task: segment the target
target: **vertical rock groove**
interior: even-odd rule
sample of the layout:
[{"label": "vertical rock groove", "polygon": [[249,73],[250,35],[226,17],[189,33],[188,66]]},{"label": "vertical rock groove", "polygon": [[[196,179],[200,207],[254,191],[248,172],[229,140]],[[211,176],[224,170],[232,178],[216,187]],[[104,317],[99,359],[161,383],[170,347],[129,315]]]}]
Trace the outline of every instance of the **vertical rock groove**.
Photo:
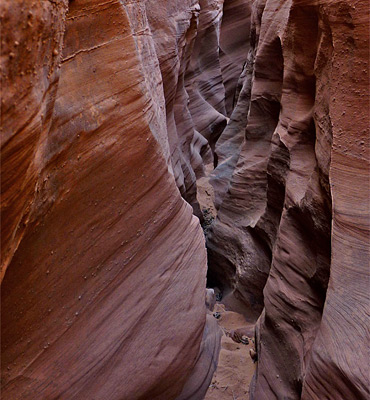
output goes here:
[{"label": "vertical rock groove", "polygon": [[[252,370],[244,364],[246,377],[254,370],[249,396],[250,400],[366,400],[369,396],[367,348],[369,295],[369,70],[369,5],[360,0],[334,0],[3,0],[0,4],[1,42],[1,390],[3,399],[201,400],[210,395],[228,396],[211,383],[221,348],[233,351],[250,336]],[[228,343],[219,328],[219,313],[211,314],[216,294],[205,285],[215,288],[219,307],[230,308],[236,321],[244,321],[243,329],[226,330]],[[247,396],[247,382],[243,382],[243,396]]]},{"label": "vertical rock groove", "polygon": [[[366,342],[363,322],[366,318],[362,307],[369,302],[362,285],[351,293],[362,303],[343,304],[342,290],[363,275],[369,283],[365,263],[369,246],[356,235],[356,254],[350,263],[353,267],[353,274],[338,274],[338,270],[343,271],[353,250],[339,251],[336,242],[345,243],[344,227],[335,222],[343,203],[351,202],[342,198],[334,182],[338,175],[341,183],[358,168],[356,158],[364,159],[365,154],[355,143],[364,144],[364,140],[356,139],[356,127],[343,129],[346,110],[350,106],[352,114],[360,115],[360,125],[368,120],[368,112],[357,105],[363,93],[360,80],[356,80],[357,94],[350,105],[338,102],[335,93],[343,99],[350,96],[353,78],[348,70],[341,71],[340,53],[359,72],[365,52],[365,38],[360,28],[361,12],[365,12],[358,4],[351,6],[345,2],[277,1],[255,1],[252,6],[251,50],[244,73],[244,83],[229,122],[216,147],[220,163],[213,173],[211,181],[215,190],[217,217],[209,232],[207,239],[209,270],[209,281],[235,297],[247,318],[256,321],[256,346],[258,361],[251,394],[251,399],[350,398],[366,398],[365,360],[354,366],[349,355],[351,349],[364,347]],[[338,329],[345,338],[345,330],[335,326],[343,317],[346,322],[347,335],[354,333],[358,339],[353,345],[346,341],[345,357],[340,357]],[[357,183],[353,181],[364,217],[369,214],[369,205]],[[335,168],[334,154],[346,166]],[[240,105],[244,111],[243,117],[235,120]],[[368,174],[364,164],[363,172],[359,172],[358,181]],[[368,222],[356,220],[368,233]],[[346,158],[353,160],[353,168],[347,169]],[[247,86],[250,91],[244,100],[241,96]],[[350,308],[354,318],[344,318]],[[328,340],[328,351],[325,346],[324,337]],[[343,87],[338,81],[343,78]],[[324,371],[325,362],[329,369]]]}]

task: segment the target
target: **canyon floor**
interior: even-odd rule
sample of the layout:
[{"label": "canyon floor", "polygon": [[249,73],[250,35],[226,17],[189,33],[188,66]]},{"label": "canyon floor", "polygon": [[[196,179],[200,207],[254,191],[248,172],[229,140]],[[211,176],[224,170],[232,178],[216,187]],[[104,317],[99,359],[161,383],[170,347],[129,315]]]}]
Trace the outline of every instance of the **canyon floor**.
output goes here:
[{"label": "canyon floor", "polygon": [[[218,324],[222,331],[221,348],[218,361],[218,365],[206,395],[205,400],[243,400],[249,398],[249,388],[255,369],[255,365],[249,354],[250,349],[254,349],[254,324],[248,323],[242,313],[243,310],[231,295],[226,295],[214,306],[213,315],[217,315]],[[214,203],[214,190],[209,181],[209,176],[213,169],[212,163],[205,166],[206,175],[198,180],[197,185],[197,198],[204,216],[203,228],[206,234],[210,226],[216,217],[217,212]],[[231,337],[236,330],[243,330],[248,338],[248,344],[238,343]],[[217,287],[214,291],[218,292]]]},{"label": "canyon floor", "polygon": [[[206,395],[205,400],[244,400],[249,398],[249,386],[255,370],[255,365],[250,356],[249,351],[254,348],[253,329],[253,325],[247,323],[243,315],[229,310],[220,302],[215,305],[214,313],[219,313],[218,323],[223,332],[221,343],[221,348],[219,357],[218,366]],[[248,338],[248,344],[238,343],[231,338],[229,334],[238,329],[249,331]]]}]

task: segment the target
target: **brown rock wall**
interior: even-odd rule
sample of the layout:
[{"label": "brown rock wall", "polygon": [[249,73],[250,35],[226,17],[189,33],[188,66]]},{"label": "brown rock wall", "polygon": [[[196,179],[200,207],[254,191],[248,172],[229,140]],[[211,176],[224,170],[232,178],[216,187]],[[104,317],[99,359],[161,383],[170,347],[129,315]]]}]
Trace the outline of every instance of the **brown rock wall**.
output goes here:
[{"label": "brown rock wall", "polygon": [[[7,32],[6,46],[2,48],[4,80],[7,84],[3,101],[2,183],[5,232],[2,259],[4,269],[8,266],[1,288],[2,322],[2,346],[1,369],[3,398],[126,399],[143,398],[149,399],[177,398],[196,365],[200,363],[208,371],[202,382],[190,380],[190,392],[205,393],[217,360],[219,336],[215,325],[208,324],[206,329],[205,289],[206,255],[202,230],[189,205],[180,197],[169,162],[170,150],[167,140],[165,108],[159,65],[143,2],[100,1],[70,1],[65,22],[66,3],[27,3],[8,1],[2,4],[2,29]],[[27,42],[29,33],[22,24],[44,35],[45,42]],[[13,61],[18,59],[19,69],[32,68],[28,74],[19,74]],[[63,50],[59,81],[58,63],[63,42]],[[16,38],[20,43],[16,50],[11,47]],[[187,15],[191,15],[191,4],[186,3]]]},{"label": "brown rock wall", "polygon": [[[368,71],[364,69],[368,55],[368,35],[364,34],[369,9],[362,2],[274,1],[255,1],[252,10],[251,46],[244,81],[234,112],[216,147],[222,161],[212,175],[219,215],[208,236],[210,280],[231,292],[244,306],[246,317],[256,319],[263,308],[256,330],[258,362],[251,399],[296,399],[300,398],[365,399],[368,395],[365,324],[369,282],[367,237],[369,228],[368,173],[368,97],[366,93]],[[250,96],[241,97],[250,77]],[[238,141],[230,132],[240,132]],[[246,112],[237,113],[239,107]],[[245,137],[242,127],[246,123]]]},{"label": "brown rock wall", "polygon": [[[332,138],[333,142],[329,175],[333,204],[330,278],[321,323],[312,348],[312,357],[307,369],[302,394],[302,399],[317,399],[325,397],[352,399],[366,399],[369,395],[369,368],[366,350],[368,339],[367,329],[369,302],[369,115],[369,37],[366,33],[369,29],[369,6],[363,2],[338,2],[331,1],[321,5],[320,18],[323,24],[329,25],[333,51],[327,51],[324,46],[318,60],[323,62],[331,54],[330,73],[330,83],[323,76],[320,94],[326,101],[317,109],[328,109],[332,127]],[[327,167],[326,157],[321,157],[324,166]],[[323,121],[321,131],[326,130]]]},{"label": "brown rock wall", "polygon": [[203,219],[197,196],[197,182],[211,166],[217,218],[207,235],[210,282],[218,285],[250,322],[256,322],[257,369],[251,387],[251,399],[365,399],[369,396],[366,352],[369,275],[368,98],[369,8],[361,0],[255,0],[120,1],[86,0],[25,2],[5,0],[0,6],[2,32],[1,65],[2,92],[1,101],[1,214],[2,394],[4,398],[127,399],[203,399],[216,365],[220,338],[214,318],[206,314],[204,301],[206,254],[202,230],[194,214]]},{"label": "brown rock wall", "polygon": [[156,51],[161,71],[166,108],[166,121],[171,163],[178,188],[183,196],[193,207],[196,214],[200,217],[200,210],[196,199],[195,170],[202,169],[202,160],[197,151],[193,149],[192,143],[197,142],[203,145],[207,142],[195,130],[188,106],[188,95],[185,88],[184,77],[191,55],[197,33],[200,8],[198,2],[193,0],[188,2],[179,1],[169,4],[165,2],[150,1],[146,2],[146,6],[149,23],[153,36]]},{"label": "brown rock wall", "polygon": [[[50,128],[51,117],[59,75],[59,67],[63,40],[64,18],[67,7],[67,1],[53,3],[44,0],[38,3],[18,0],[13,2],[8,1],[2,2],[0,6],[1,28],[1,139],[1,257],[1,280],[24,234],[33,206],[33,201],[37,191],[36,183],[38,171],[43,161],[39,152]],[[38,47],[35,52],[35,43]]]},{"label": "brown rock wall", "polygon": [[[250,9],[249,0],[203,0],[191,2],[190,7],[184,2],[167,3],[162,4],[152,0],[146,3],[149,22],[153,35],[162,75],[166,106],[167,128],[172,164],[176,181],[182,195],[192,206],[195,214],[202,219],[202,216],[196,196],[197,191],[196,180],[204,175],[204,165],[211,163],[217,164],[214,154],[215,145],[227,122],[227,115],[231,110],[236,84],[242,68],[244,54],[248,49]],[[176,18],[172,18],[175,13]]]},{"label": "brown rock wall", "polygon": [[225,88],[225,104],[227,115],[231,115],[236,104],[237,87],[239,78],[248,53],[250,41],[249,39],[250,33],[251,2],[244,0],[224,0],[222,14],[222,20],[220,32],[220,46],[219,55],[223,81]]},{"label": "brown rock wall", "polygon": [[[286,6],[280,9],[280,14],[275,20],[272,13],[266,13],[266,25],[261,25],[264,8],[262,4],[257,6],[253,14],[251,37],[254,43],[264,44],[251,52],[249,56],[251,78],[246,77],[247,85],[241,90],[247,92],[249,84],[253,84],[250,102],[240,93],[241,105],[236,116],[241,115],[243,107],[247,107],[248,123],[245,133],[241,137],[243,141],[236,167],[229,186],[218,185],[218,178],[224,174],[224,165],[229,171],[233,164],[226,159],[225,163],[215,170],[214,182],[216,194],[219,188],[223,192],[227,188],[220,207],[217,220],[208,237],[209,260],[211,268],[209,276],[219,284],[223,283],[225,289],[232,288],[237,296],[243,299],[250,309],[251,315],[258,316],[263,307],[263,297],[262,293],[270,268],[272,250],[281,212],[284,193],[282,186],[285,178],[284,173],[288,167],[289,157],[284,144],[274,132],[278,122],[283,76],[282,53],[279,36],[275,34],[281,21],[289,10]],[[276,60],[275,68],[265,61],[272,57]],[[236,130],[243,132],[242,126],[237,121]],[[231,131],[234,120],[232,115],[229,125]],[[233,146],[226,150],[230,153],[237,148]],[[266,39],[263,35],[267,31],[271,34]]]}]

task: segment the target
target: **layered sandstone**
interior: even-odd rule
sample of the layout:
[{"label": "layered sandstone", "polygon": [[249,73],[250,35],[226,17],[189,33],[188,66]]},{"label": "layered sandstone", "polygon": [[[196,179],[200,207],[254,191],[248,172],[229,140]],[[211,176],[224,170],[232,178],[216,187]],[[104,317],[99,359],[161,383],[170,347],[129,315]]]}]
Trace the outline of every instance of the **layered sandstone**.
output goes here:
[{"label": "layered sandstone", "polygon": [[[219,337],[216,324],[206,321],[205,294],[206,256],[203,233],[190,207],[181,197],[176,185],[171,164],[171,143],[167,136],[166,99],[163,94],[161,70],[144,2],[86,0],[53,2],[47,1],[34,2],[9,0],[1,3],[2,35],[2,270],[5,275],[1,286],[2,324],[2,398],[127,399],[142,398],[155,399],[190,398],[203,398],[217,361]],[[182,17],[185,24],[191,25],[194,3],[183,1],[184,15],[179,11],[164,18],[170,27]],[[207,372],[201,381],[193,378],[192,371],[200,366]]]},{"label": "layered sandstone", "polygon": [[[2,30],[1,93],[1,212],[2,394],[4,398],[121,399],[203,399],[217,363],[220,336],[215,319],[205,311],[206,252],[200,222],[205,204],[212,214],[217,207],[217,218],[210,230],[206,222],[210,282],[222,288],[225,304],[238,309],[256,328],[257,365],[250,392],[253,399],[365,399],[368,395],[366,343],[369,276],[368,267],[369,202],[368,197],[368,6],[359,0],[227,0],[127,1],[79,0],[43,1],[7,0],[0,4]],[[226,337],[222,338],[220,377],[229,375],[228,353],[237,347]],[[253,370],[251,360],[244,372],[239,354],[234,360],[239,369],[226,395],[243,388],[242,376]],[[208,396],[218,395],[222,387],[213,387]],[[212,167],[211,190],[206,176]]]},{"label": "layered sandstone", "polygon": [[216,193],[217,219],[208,236],[210,280],[232,293],[244,307],[245,315],[253,321],[260,315],[256,330],[258,362],[251,399],[285,399],[365,399],[368,395],[366,348],[366,327],[369,277],[368,262],[369,205],[368,194],[368,69],[368,7],[363,2],[273,1],[260,0],[253,3],[251,30],[251,48],[245,69],[243,107],[247,115],[240,113],[240,118],[231,119],[216,147],[222,156],[221,162],[214,172],[212,180]]},{"label": "layered sandstone", "polygon": [[[172,166],[177,184],[183,197],[192,205],[195,214],[202,220],[201,211],[196,197],[197,193],[196,181],[205,174],[205,164],[218,163],[214,156],[215,145],[227,122],[227,118],[232,109],[234,95],[245,55],[249,46],[248,38],[249,34],[250,0],[206,0],[186,2],[180,1],[159,3],[151,0],[146,2],[149,24],[151,28],[163,80],[164,95],[166,102],[166,119]],[[172,18],[175,12],[177,18]]]}]

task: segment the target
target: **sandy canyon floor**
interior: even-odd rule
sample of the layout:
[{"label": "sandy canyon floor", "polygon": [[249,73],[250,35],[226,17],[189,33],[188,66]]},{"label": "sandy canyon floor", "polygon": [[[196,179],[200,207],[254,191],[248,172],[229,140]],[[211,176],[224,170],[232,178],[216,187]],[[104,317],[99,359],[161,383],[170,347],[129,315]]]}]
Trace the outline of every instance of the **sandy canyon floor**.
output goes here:
[{"label": "sandy canyon floor", "polygon": [[[255,370],[255,365],[249,354],[250,349],[254,349],[253,329],[253,325],[247,323],[243,315],[226,309],[225,305],[221,303],[217,303],[214,309],[214,313],[220,313],[218,321],[219,325],[223,332],[221,343],[221,350],[220,352],[218,366],[206,395],[205,400],[243,400],[249,398],[249,386]],[[248,344],[238,343],[233,340],[230,335],[235,331],[242,329],[247,332]]]}]

